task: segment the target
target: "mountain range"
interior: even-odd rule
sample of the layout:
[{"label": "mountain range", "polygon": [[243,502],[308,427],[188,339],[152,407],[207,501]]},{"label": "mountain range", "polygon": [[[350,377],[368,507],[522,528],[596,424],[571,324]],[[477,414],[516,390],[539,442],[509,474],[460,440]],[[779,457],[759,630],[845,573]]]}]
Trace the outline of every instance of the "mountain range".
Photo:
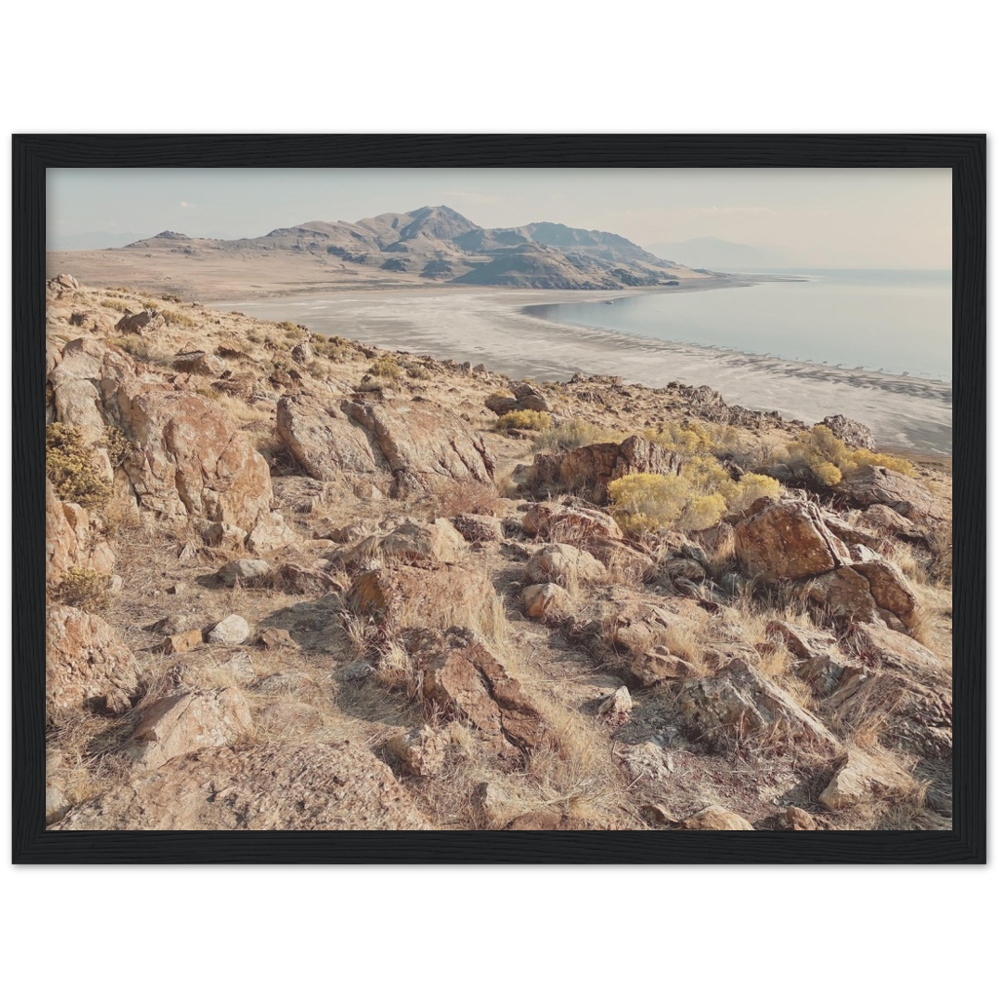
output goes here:
[{"label": "mountain range", "polygon": [[714,276],[708,272],[665,260],[619,235],[545,222],[510,228],[483,228],[445,205],[398,213],[388,213],[351,223],[314,221],[276,229],[258,238],[231,240],[195,238],[169,230],[131,243],[118,253],[142,252],[145,256],[169,254],[186,257],[257,256],[311,258],[326,271],[338,272],[331,280],[385,283],[387,278],[424,282],[548,289],[612,290],[632,287],[680,285]]}]

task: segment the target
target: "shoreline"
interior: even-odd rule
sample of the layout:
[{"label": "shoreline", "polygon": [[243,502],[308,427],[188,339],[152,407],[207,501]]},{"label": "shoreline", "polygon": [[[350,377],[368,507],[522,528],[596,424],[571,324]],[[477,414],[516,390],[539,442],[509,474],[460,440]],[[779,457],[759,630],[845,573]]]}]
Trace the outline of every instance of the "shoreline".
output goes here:
[{"label": "shoreline", "polygon": [[751,285],[773,277],[741,275],[739,281],[726,280],[699,286],[590,291],[501,289],[476,286],[347,289],[205,301],[210,308],[239,311],[264,320],[294,320],[321,334],[341,336],[377,347],[478,364],[516,378],[562,381],[576,373],[621,376],[625,381],[657,387],[673,381],[716,389],[730,403],[766,411],[775,410],[787,418],[815,422],[839,412],[870,426],[879,447],[948,458],[952,453],[951,383],[811,363],[644,337],[543,319],[528,312],[531,307],[573,301],[617,299],[652,293],[675,294]]}]

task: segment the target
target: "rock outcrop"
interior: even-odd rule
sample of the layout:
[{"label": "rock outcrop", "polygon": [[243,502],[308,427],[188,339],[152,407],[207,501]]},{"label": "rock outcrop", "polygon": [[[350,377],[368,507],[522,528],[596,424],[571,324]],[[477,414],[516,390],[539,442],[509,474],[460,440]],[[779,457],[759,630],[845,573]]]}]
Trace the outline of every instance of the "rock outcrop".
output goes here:
[{"label": "rock outcrop", "polygon": [[51,603],[46,610],[46,711],[49,716],[90,707],[116,714],[125,711],[139,692],[140,680],[135,659],[116,632],[101,618],[76,608]]},{"label": "rock outcrop", "polygon": [[574,493],[596,504],[604,504],[609,500],[608,483],[627,475],[641,473],[675,475],[679,473],[682,462],[679,456],[661,446],[642,437],[631,436],[619,444],[606,443],[583,446],[563,454],[536,454],[528,479],[529,486],[537,494],[545,491]]},{"label": "rock outcrop", "polygon": [[532,555],[525,569],[524,577],[527,582],[537,584],[552,583],[571,590],[579,585],[601,580],[606,574],[606,568],[600,561],[587,553],[570,545],[556,543],[544,546]]},{"label": "rock outcrop", "polygon": [[713,677],[689,681],[682,686],[677,703],[689,724],[709,739],[725,734],[741,739],[753,736],[770,739],[781,738],[810,743],[826,751],[839,747],[839,742],[820,720],[802,708],[787,694],[769,681],[745,662],[734,660]]},{"label": "rock outcrop", "polygon": [[141,506],[167,515],[198,517],[235,526],[247,533],[270,514],[271,490],[270,473],[265,459],[254,450],[246,436],[235,427],[219,406],[195,393],[169,391],[162,386],[144,387],[133,393],[124,385],[117,391],[121,425],[133,446],[125,458],[125,470]]},{"label": "rock outcrop", "polygon": [[111,573],[115,563],[114,551],[105,539],[95,532],[87,511],[77,504],[63,502],[58,498],[50,481],[46,479],[46,584],[56,588],[68,571],[75,569],[101,574]]},{"label": "rock outcrop", "polygon": [[865,425],[840,414],[828,416],[821,421],[821,425],[827,427],[833,434],[837,438],[844,442],[849,448],[873,451],[875,447],[875,442],[870,429]]},{"label": "rock outcrop", "polygon": [[772,502],[765,498],[755,502],[735,527],[735,549],[737,558],[745,574],[765,582],[797,580],[815,576],[835,569],[850,560],[848,549],[825,525],[818,508],[813,504],[801,501]]},{"label": "rock outcrop", "polygon": [[236,687],[217,690],[182,691],[167,695],[144,707],[139,720],[126,745],[126,754],[142,767],[157,768],[176,756],[206,747],[217,747],[230,745],[249,730],[252,724],[248,705],[242,693]]},{"label": "rock outcrop", "polygon": [[369,571],[356,578],[346,596],[347,605],[363,618],[370,618],[386,625],[405,624],[444,628],[459,624],[489,607],[496,598],[496,593],[489,579],[478,570],[444,564],[432,569],[402,566]]},{"label": "rock outcrop", "polygon": [[931,524],[949,519],[950,515],[938,502],[911,477],[879,466],[862,466],[846,476],[834,487],[834,492],[845,499],[852,507],[867,508],[877,504],[885,506],[912,521]]},{"label": "rock outcrop", "polygon": [[479,642],[469,635],[454,630],[441,636],[422,635],[412,653],[414,668],[419,676],[422,696],[450,717],[471,724],[501,757],[537,749],[548,739],[548,731],[542,714],[516,678]]},{"label": "rock outcrop", "polygon": [[464,421],[437,405],[392,399],[368,400],[361,397],[323,398],[302,394],[281,398],[277,412],[277,433],[299,463],[312,477],[329,482],[367,476],[384,493],[402,496],[412,489],[424,489],[443,478],[461,481],[492,482],[495,461],[483,437],[474,433]]}]

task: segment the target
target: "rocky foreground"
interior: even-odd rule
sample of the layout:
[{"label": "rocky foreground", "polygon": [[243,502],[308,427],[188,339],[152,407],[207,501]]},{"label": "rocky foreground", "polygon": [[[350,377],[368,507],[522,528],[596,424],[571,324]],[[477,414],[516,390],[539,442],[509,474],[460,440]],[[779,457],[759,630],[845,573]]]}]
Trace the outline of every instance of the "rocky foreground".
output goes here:
[{"label": "rocky foreground", "polygon": [[874,455],[865,428],[839,416],[816,430],[725,403],[716,392],[674,384],[654,390],[599,377],[536,385],[465,365],[399,353],[122,289],[87,289],[65,274],[49,282],[47,339],[48,823],[57,829],[944,829],[951,818],[950,476],[945,468]]}]

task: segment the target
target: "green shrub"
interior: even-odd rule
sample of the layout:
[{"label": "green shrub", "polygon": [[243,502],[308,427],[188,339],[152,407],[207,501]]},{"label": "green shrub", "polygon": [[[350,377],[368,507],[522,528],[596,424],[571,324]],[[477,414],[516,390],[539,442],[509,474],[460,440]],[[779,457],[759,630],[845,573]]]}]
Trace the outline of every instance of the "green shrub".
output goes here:
[{"label": "green shrub", "polygon": [[545,431],[537,437],[533,445],[534,451],[568,451],[591,444],[621,441],[627,435],[591,424],[579,418],[574,418]]},{"label": "green shrub", "polygon": [[80,608],[88,612],[101,611],[109,605],[110,574],[101,574],[92,570],[73,567],[66,573],[56,591],[56,598],[60,603]]},{"label": "green shrub", "polygon": [[546,412],[541,412],[525,410],[517,410],[506,414],[498,419],[493,426],[493,431],[504,432],[511,430],[520,430],[543,431],[548,429],[551,425],[551,416]]},{"label": "green shrub", "polygon": [[80,429],[69,424],[54,423],[46,426],[46,472],[58,496],[65,502],[77,503],[86,508],[102,507],[110,497],[110,486],[102,478],[94,459],[93,449],[83,443]]}]

